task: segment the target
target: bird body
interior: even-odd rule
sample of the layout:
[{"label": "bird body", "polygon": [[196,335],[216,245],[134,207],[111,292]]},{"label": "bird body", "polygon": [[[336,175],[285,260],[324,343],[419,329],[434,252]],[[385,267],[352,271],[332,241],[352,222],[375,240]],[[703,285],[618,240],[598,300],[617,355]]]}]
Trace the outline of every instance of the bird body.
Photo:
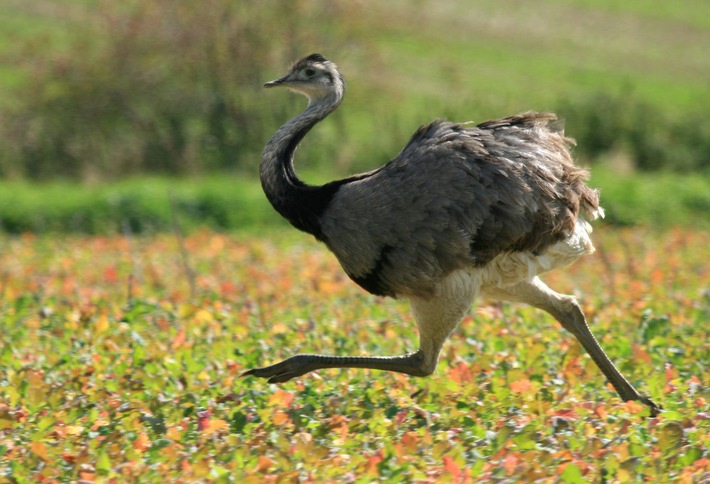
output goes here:
[{"label": "bird body", "polygon": [[417,375],[430,375],[435,369],[442,345],[478,296],[529,303],[550,313],[575,335],[624,399],[641,400],[657,413],[659,406],[639,394],[612,364],[591,333],[575,298],[553,292],[537,275],[571,263],[579,257],[594,251],[588,221],[603,215],[598,192],[584,184],[588,172],[574,165],[568,148],[572,141],[565,137],[554,114],[531,112],[474,125],[439,120],[419,128],[399,155],[378,169],[318,186],[307,185],[297,177],[292,163],[295,149],[310,129],[338,107],[345,93],[345,82],[334,64],[316,53],[294,64],[287,75],[265,85],[269,87],[284,86],[309,97],[308,108],[279,129],[266,146],[260,166],[261,185],[274,208],[300,230],[311,233],[335,254],[348,276],[371,294],[409,299],[420,333],[419,350],[397,357],[343,357],[316,355],[297,355],[274,365],[245,372],[277,383],[319,368],[350,367],[383,369]]},{"label": "bird body", "polygon": [[[500,261],[513,254],[542,255],[551,246],[571,236],[577,244],[579,237],[577,217],[580,208],[591,220],[599,214],[598,195],[581,182],[584,172],[571,164],[563,135],[548,128],[548,122],[555,118],[547,114],[530,113],[508,119],[496,126],[468,126],[438,121],[420,129],[399,156],[369,176],[341,185],[321,219],[323,240],[340,261],[345,271],[353,280],[372,293],[396,297],[431,296],[438,281],[453,271],[471,267],[485,269],[493,259]],[[578,255],[594,250],[587,236],[587,249]]]}]

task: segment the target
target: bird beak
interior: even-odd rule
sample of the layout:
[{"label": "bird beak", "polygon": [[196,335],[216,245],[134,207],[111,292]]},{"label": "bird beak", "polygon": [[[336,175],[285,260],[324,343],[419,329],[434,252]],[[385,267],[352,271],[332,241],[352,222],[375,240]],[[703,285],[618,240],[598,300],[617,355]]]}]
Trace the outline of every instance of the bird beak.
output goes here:
[{"label": "bird beak", "polygon": [[278,79],[268,82],[264,84],[264,87],[268,88],[275,87],[279,86],[287,82],[288,78],[288,75]]}]

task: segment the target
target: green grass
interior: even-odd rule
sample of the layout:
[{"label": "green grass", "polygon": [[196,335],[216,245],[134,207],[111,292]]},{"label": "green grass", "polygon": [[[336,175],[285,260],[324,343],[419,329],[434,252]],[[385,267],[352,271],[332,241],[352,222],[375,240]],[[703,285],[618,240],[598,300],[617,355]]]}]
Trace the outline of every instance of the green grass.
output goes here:
[{"label": "green grass", "polygon": [[666,228],[674,226],[680,226],[710,229],[710,176],[685,175],[674,173],[650,173],[621,175],[615,171],[598,167],[592,171],[591,185],[601,188],[602,202],[606,210],[606,221],[614,225],[642,225],[650,227]]},{"label": "green grass", "polygon": [[86,185],[70,182],[29,183],[23,182],[0,182],[0,228],[7,233],[81,233],[92,234],[133,233],[151,233],[174,230],[174,216],[183,230],[193,230],[200,227],[210,227],[214,229],[251,231],[269,227],[285,226],[265,199],[258,180],[224,176],[220,177],[189,179],[152,178],[133,179],[106,185]]},{"label": "green grass", "polygon": [[604,11],[614,15],[623,14],[644,17],[654,19],[660,22],[669,22],[692,26],[701,29],[710,29],[710,5],[702,0],[689,0],[675,4],[671,4],[662,0],[635,0],[623,2],[618,2],[614,0],[575,0],[571,2],[567,0],[558,0],[554,3],[561,5],[570,5],[583,6],[593,11]]},{"label": "green grass", "polygon": [[[0,181],[0,230],[6,233],[82,233],[87,234],[152,233],[174,230],[174,215],[181,229],[188,231],[204,228],[226,231],[252,233],[263,230],[284,228],[288,225],[271,207],[263,194],[259,181],[254,178],[227,174],[217,177],[199,177],[192,179],[142,178],[107,184],[87,185],[71,182],[32,183]],[[655,173],[619,175],[618,171],[600,165],[592,170],[591,185],[601,189],[603,205],[607,212],[606,223],[614,225],[638,225],[662,229],[677,226],[693,227],[710,229],[710,176]],[[311,183],[323,183],[338,176],[333,173],[304,170],[303,178]]]},{"label": "green grass", "polygon": [[[710,102],[710,95],[705,88],[710,62],[702,50],[710,37],[707,27],[697,27],[698,8],[707,11],[707,5],[700,7],[693,1],[674,3],[673,9],[682,12],[661,22],[656,15],[657,4],[638,2],[631,7],[610,8],[582,1],[547,1],[515,5],[498,2],[480,2],[468,9],[457,1],[425,6],[420,14],[398,7],[391,7],[392,14],[408,16],[414,20],[409,23],[389,22],[381,27],[376,44],[377,55],[386,59],[386,68],[392,72],[391,82],[410,94],[433,92],[446,99],[476,100],[480,103],[519,109],[550,109],[561,97],[570,98],[591,91],[613,91],[630,87],[639,93],[644,101],[677,113]],[[452,71],[460,82],[451,84]]]}]

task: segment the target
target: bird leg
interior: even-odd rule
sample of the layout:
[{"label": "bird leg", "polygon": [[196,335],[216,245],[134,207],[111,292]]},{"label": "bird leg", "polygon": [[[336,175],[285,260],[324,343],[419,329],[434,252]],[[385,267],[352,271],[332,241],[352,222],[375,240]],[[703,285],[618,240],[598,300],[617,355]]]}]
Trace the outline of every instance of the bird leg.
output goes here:
[{"label": "bird leg", "polygon": [[427,374],[424,364],[426,359],[422,350],[400,356],[391,357],[361,356],[332,356],[312,354],[299,354],[270,366],[248,370],[242,376],[252,375],[257,377],[268,378],[268,383],[281,383],[315,370],[330,368],[365,368],[399,372],[415,376],[423,376]]},{"label": "bird leg", "polygon": [[511,301],[524,302],[534,307],[545,310],[558,320],[564,328],[571,332],[584,348],[624,401],[633,400],[639,401],[650,408],[651,416],[655,416],[661,411],[661,407],[649,398],[640,394],[613,364],[591,332],[581,309],[574,298],[556,293],[536,277],[533,281],[518,284],[504,290],[500,289],[486,290],[490,296]]},{"label": "bird leg", "polygon": [[468,309],[472,298],[471,288],[464,288],[458,293],[448,293],[443,297],[427,299],[411,299],[412,310],[418,325],[420,336],[420,347],[417,351],[400,356],[332,356],[309,354],[299,354],[270,366],[248,370],[242,376],[254,376],[268,379],[268,383],[281,383],[315,370],[329,368],[364,368],[398,372],[414,376],[424,376],[432,374],[436,368],[441,347]]}]

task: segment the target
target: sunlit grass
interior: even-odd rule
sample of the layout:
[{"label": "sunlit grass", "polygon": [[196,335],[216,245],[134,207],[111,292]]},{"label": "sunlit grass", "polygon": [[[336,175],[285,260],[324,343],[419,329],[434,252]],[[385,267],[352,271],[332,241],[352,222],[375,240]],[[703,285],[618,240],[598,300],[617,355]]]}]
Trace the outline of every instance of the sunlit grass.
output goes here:
[{"label": "sunlit grass", "polygon": [[[255,176],[225,174],[218,176],[177,179],[155,177],[126,180],[122,182],[90,185],[73,182],[28,183],[24,182],[0,182],[0,228],[7,233],[84,233],[92,234],[172,232],[177,228],[190,232],[203,227],[233,232],[256,233],[263,230],[284,228],[288,225],[269,205]],[[620,173],[618,169],[599,165],[592,169],[591,185],[601,190],[602,203],[607,211],[606,222],[613,225],[638,225],[662,229],[674,226],[710,227],[710,219],[706,216],[710,207],[710,178],[701,174],[655,173]],[[350,174],[336,167],[321,171],[313,170],[304,159],[304,167],[299,172],[307,182],[319,184]]]}]

